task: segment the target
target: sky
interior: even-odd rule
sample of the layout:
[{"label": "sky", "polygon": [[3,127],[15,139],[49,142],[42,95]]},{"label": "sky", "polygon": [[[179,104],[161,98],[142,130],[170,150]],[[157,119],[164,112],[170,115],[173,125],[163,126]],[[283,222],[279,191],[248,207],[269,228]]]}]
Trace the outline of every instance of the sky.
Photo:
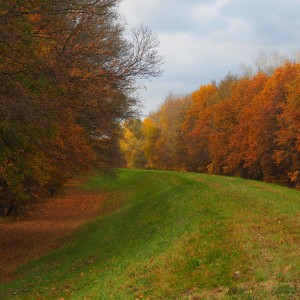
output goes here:
[{"label": "sky", "polygon": [[145,25],[155,32],[160,42],[159,53],[164,56],[163,75],[150,81],[143,81],[142,85],[147,87],[138,93],[143,106],[143,116],[158,108],[170,93],[177,94],[188,94],[198,89],[200,85],[206,84],[214,80],[221,80],[230,71],[234,73],[239,72],[241,64],[252,65],[262,51],[269,55],[275,52],[282,54],[292,55],[300,50],[300,0],[123,0],[120,5],[120,13],[125,19],[129,28]]}]

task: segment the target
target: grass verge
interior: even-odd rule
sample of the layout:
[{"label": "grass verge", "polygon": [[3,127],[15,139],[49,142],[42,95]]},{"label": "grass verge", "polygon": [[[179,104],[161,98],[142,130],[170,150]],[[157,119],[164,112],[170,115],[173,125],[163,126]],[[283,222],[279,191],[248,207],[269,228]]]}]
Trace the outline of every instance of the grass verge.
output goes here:
[{"label": "grass verge", "polygon": [[279,186],[236,178],[187,173],[137,170],[119,170],[117,178],[94,177],[80,188],[84,189],[104,191],[110,194],[105,213],[82,227],[71,237],[71,242],[65,247],[38,260],[33,261],[19,269],[18,273],[24,275],[21,279],[0,286],[0,296],[4,299],[165,299],[300,299],[300,195],[298,191]]}]

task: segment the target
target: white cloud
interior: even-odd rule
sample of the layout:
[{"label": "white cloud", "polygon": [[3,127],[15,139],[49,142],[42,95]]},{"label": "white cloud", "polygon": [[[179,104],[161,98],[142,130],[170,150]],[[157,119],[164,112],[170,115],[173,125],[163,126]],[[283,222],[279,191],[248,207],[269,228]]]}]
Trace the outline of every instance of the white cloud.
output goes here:
[{"label": "white cloud", "polygon": [[164,68],[165,72],[163,76],[148,84],[148,90],[140,93],[145,102],[145,110],[153,109],[155,105],[163,100],[170,91],[187,93],[192,91],[200,85],[208,82],[213,79],[218,80],[225,76],[228,71],[237,71],[240,64],[253,62],[260,51],[267,51],[292,52],[298,49],[300,37],[300,0],[286,0],[284,4],[280,1],[273,0],[150,0],[124,0],[120,7],[123,14],[131,27],[144,23],[157,33],[161,42],[160,51],[166,58]]},{"label": "white cloud", "polygon": [[217,18],[222,17],[221,14],[221,9],[228,4],[229,0],[220,0],[215,2],[209,3],[205,3],[195,4],[190,6],[190,14],[193,19],[197,22],[199,22],[203,23],[208,21],[209,22],[214,19]]}]

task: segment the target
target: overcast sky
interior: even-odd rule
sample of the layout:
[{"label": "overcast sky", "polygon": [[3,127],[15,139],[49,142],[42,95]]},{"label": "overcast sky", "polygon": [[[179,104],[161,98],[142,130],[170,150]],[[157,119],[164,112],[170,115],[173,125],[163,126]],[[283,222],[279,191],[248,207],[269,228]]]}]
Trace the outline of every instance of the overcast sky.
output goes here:
[{"label": "overcast sky", "polygon": [[120,11],[126,20],[129,27],[136,27],[142,23],[156,33],[160,42],[159,52],[165,57],[164,72],[162,76],[146,83],[147,89],[140,92],[140,97],[144,106],[144,115],[157,108],[170,92],[182,94],[194,91],[202,84],[208,83],[212,80],[221,80],[229,71],[238,72],[241,63],[253,64],[260,52],[270,53],[275,52],[291,54],[300,50],[300,0],[123,0],[120,6]]}]

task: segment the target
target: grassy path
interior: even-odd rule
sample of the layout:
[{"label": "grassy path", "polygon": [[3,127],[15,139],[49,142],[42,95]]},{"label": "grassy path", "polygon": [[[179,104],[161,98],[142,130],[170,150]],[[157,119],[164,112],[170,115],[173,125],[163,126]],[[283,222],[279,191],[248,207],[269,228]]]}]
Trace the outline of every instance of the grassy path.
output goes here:
[{"label": "grassy path", "polygon": [[115,208],[113,212],[100,216],[82,227],[71,236],[69,244],[60,250],[34,261],[19,269],[17,273],[25,275],[22,279],[0,286],[0,295],[5,299],[166,299],[300,299],[300,192],[275,185],[233,178],[188,173],[133,170],[120,170],[118,178],[114,180],[94,177],[80,189],[94,193],[101,192],[109,193],[110,197],[104,205],[108,208]]}]

